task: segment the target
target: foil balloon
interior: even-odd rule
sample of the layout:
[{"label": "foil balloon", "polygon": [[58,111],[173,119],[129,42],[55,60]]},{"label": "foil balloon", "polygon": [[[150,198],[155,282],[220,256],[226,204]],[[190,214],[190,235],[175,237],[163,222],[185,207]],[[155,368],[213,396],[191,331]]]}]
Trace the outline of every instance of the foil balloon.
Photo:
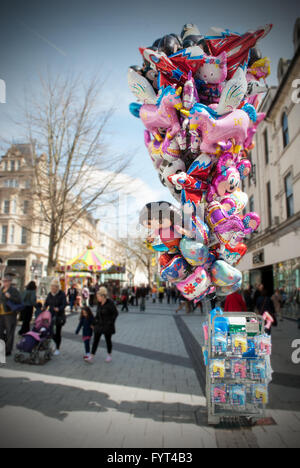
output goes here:
[{"label": "foil balloon", "polygon": [[239,189],[238,188],[235,192],[227,196],[225,196],[220,199],[220,203],[221,203],[223,207],[229,215],[241,213],[245,208],[248,202],[248,195],[244,192],[243,192]]},{"label": "foil balloon", "polygon": [[[227,142],[231,139],[235,140],[236,145],[243,145],[246,139],[249,126],[251,120],[256,120],[256,112],[253,106],[248,105],[243,107],[243,109],[237,109],[219,118],[216,111],[202,104],[195,104],[190,112],[182,110],[183,115],[189,115],[190,121],[190,130],[201,135],[201,142],[200,147],[201,151],[211,154],[215,154],[216,153],[219,142]],[[194,132],[191,138],[191,145],[193,138]]]},{"label": "foil balloon", "polygon": [[167,254],[161,256],[160,262],[161,264],[161,269],[160,274],[163,281],[172,283],[182,281],[188,276],[189,272],[189,266],[185,259],[180,255],[171,256]]},{"label": "foil balloon", "polygon": [[180,249],[183,256],[190,265],[195,266],[203,266],[208,261],[209,255],[209,251],[207,246],[196,240],[190,239],[185,237],[181,240],[180,245]]},{"label": "foil balloon", "polygon": [[153,88],[147,79],[139,73],[129,67],[128,74],[128,81],[129,87],[132,92],[141,103],[146,104],[156,104],[157,100],[157,96]]},{"label": "foil balloon", "polygon": [[224,52],[217,57],[206,56],[205,61],[198,70],[195,74],[196,83],[197,83],[199,91],[199,96],[202,103],[209,104],[219,102],[221,91],[222,88],[220,84],[224,82],[226,78],[227,74],[227,54]]},{"label": "foil balloon", "polygon": [[230,245],[230,247],[236,247],[243,240],[245,236],[255,231],[260,226],[260,217],[255,213],[249,213],[241,218],[236,215],[229,215],[224,208],[219,202],[215,201],[208,205],[206,212],[206,221],[216,236],[220,243]]},{"label": "foil balloon", "polygon": [[207,182],[202,181],[195,178],[185,173],[181,173],[179,174],[175,174],[168,177],[169,182],[175,186],[177,190],[181,190],[181,202],[183,206],[187,205],[191,208],[193,213],[196,215],[199,204],[201,204],[202,198],[208,187]]},{"label": "foil balloon", "polygon": [[190,226],[192,233],[192,237],[193,237],[199,242],[205,245],[208,245],[210,240],[210,231],[208,225],[197,215],[195,215],[191,217],[190,222]]},{"label": "foil balloon", "polygon": [[216,170],[216,173],[212,180],[211,184],[207,192],[206,198],[208,202],[211,202],[213,199],[226,196],[227,195],[232,194],[239,188],[241,179],[246,177],[251,171],[252,166],[250,160],[243,160],[239,163],[235,165],[234,159],[230,153],[224,153],[219,159]]},{"label": "foil balloon", "polygon": [[212,283],[216,286],[222,287],[227,286],[231,286],[241,281],[242,277],[242,273],[238,270],[223,260],[217,260],[214,264],[211,269],[211,275]]},{"label": "foil balloon", "polygon": [[240,262],[247,251],[247,247],[245,244],[241,243],[235,247],[233,248],[229,246],[231,245],[225,245],[225,248],[222,253],[222,258],[229,264],[233,266],[237,266]]},{"label": "foil balloon", "polygon": [[221,297],[225,297],[235,292],[240,290],[242,286],[242,280],[241,280],[235,284],[230,286],[220,287],[216,287],[216,295]]},{"label": "foil balloon", "polygon": [[211,281],[210,277],[206,270],[202,267],[197,267],[194,273],[193,273],[184,280],[176,284],[176,286],[178,289],[187,300],[191,301],[195,300],[199,300],[199,298],[202,298],[211,291],[210,285]]},{"label": "foil balloon", "polygon": [[227,60],[227,68],[228,70],[227,79],[230,79],[234,74],[239,66],[246,67],[248,63],[250,48],[251,50],[255,46],[257,42],[268,34],[272,28],[272,24],[270,24],[253,31],[249,31],[243,34],[236,33],[229,30],[228,29],[224,30],[217,28],[212,28],[205,38],[206,45],[212,55],[216,56],[223,52],[227,52],[228,55]]},{"label": "foil balloon", "polygon": [[216,111],[218,115],[223,115],[228,113],[239,107],[244,98],[246,94],[248,89],[248,85],[246,77],[246,70],[240,67],[239,67],[232,78],[228,81],[226,83],[221,93],[220,99],[217,107]]},{"label": "foil balloon", "polygon": [[175,136],[181,129],[180,123],[177,114],[176,110],[180,110],[182,108],[182,104],[180,96],[181,90],[177,90],[170,86],[164,90],[158,101],[158,105],[149,104],[139,105],[136,106],[136,111],[139,110],[139,116],[147,129],[158,141],[162,141],[163,139],[160,132],[160,128],[166,130],[167,132],[164,143],[163,150],[169,145],[169,141],[175,137]]},{"label": "foil balloon", "polygon": [[159,177],[161,182],[164,186],[168,188],[172,196],[179,202],[181,201],[181,197],[182,187],[177,187],[172,184],[169,180],[169,176],[176,174],[181,174],[179,173],[185,172],[186,168],[185,163],[180,159],[179,159],[171,163],[165,161],[160,165],[159,172]]}]

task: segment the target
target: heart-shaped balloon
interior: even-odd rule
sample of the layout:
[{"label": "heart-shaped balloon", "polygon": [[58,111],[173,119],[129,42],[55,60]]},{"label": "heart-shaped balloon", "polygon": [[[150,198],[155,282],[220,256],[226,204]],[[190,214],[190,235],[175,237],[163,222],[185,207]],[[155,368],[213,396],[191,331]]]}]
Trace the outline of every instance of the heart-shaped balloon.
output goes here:
[{"label": "heart-shaped balloon", "polygon": [[241,289],[242,285],[242,280],[239,281],[239,282],[233,285],[224,287],[217,287],[216,290],[216,295],[221,297],[230,295],[231,294]]},{"label": "heart-shaped balloon", "polygon": [[210,286],[211,280],[209,275],[203,267],[198,267],[193,274],[189,276],[184,280],[175,285],[183,296],[190,301],[196,300],[201,296],[205,297],[205,293],[210,291]]},{"label": "heart-shaped balloon", "polygon": [[[186,278],[189,273],[189,266],[185,259],[180,255],[170,256],[167,254],[165,254],[164,258],[160,260],[162,266],[160,274],[163,281],[172,283],[176,282],[181,281]],[[167,262],[167,256],[172,258]]]},{"label": "heart-shaped balloon", "polygon": [[216,286],[222,287],[231,286],[237,283],[242,280],[242,273],[238,270],[224,261],[222,260],[217,260],[214,264],[211,269],[211,273],[212,283]]},{"label": "heart-shaped balloon", "polygon": [[180,245],[180,249],[184,257],[190,265],[195,266],[203,266],[207,261],[209,257],[209,251],[207,247],[202,243],[196,240],[187,238],[186,237],[181,240]]},{"label": "heart-shaped balloon", "polygon": [[233,266],[237,266],[247,251],[247,247],[244,243],[240,243],[235,247],[231,247],[228,245],[225,246],[225,250],[222,254],[223,257],[226,262]]}]

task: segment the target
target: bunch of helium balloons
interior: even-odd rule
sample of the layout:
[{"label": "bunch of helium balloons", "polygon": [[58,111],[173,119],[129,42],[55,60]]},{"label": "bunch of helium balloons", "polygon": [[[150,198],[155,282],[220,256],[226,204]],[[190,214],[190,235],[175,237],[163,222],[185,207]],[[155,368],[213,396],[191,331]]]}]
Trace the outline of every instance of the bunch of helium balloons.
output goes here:
[{"label": "bunch of helium balloons", "polygon": [[244,239],[259,228],[260,220],[258,214],[245,210],[249,198],[241,189],[241,181],[251,174],[252,168],[249,153],[254,145],[253,141],[258,125],[266,116],[257,110],[267,87],[265,80],[270,73],[270,60],[262,55],[256,44],[272,29],[271,25],[241,34],[232,31],[213,28],[206,36],[202,36],[195,25],[188,24],[183,27],[181,35],[169,34],[155,41],[151,47],[140,48],[143,62],[142,66],[130,66],[128,73],[128,85],[138,101],[130,105],[131,114],[141,119],[145,127],[144,138],[150,157],[162,183],[168,188],[179,206],[164,202],[148,203],[140,213],[140,223],[148,229],[148,245],[160,252],[160,270],[162,280],[174,284],[186,299],[197,302],[213,292],[220,296],[225,296],[239,289],[242,283],[242,274],[236,267],[247,250]]}]

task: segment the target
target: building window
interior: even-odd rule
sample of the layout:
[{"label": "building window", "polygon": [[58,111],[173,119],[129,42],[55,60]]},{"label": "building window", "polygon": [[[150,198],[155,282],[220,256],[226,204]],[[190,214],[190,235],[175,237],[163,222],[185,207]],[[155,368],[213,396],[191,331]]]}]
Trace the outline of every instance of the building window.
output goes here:
[{"label": "building window", "polygon": [[19,186],[19,181],[16,179],[6,179],[4,183],[5,185],[5,187],[10,188],[18,188]]},{"label": "building window", "polygon": [[21,243],[22,245],[26,245],[27,243],[27,232],[28,232],[26,228],[24,227],[22,227],[21,234]]},{"label": "building window", "polygon": [[11,171],[14,172],[15,170],[15,161],[11,161]]},{"label": "building window", "polygon": [[266,129],[263,134],[264,145],[265,157],[265,163],[268,164],[269,162],[269,151],[268,134],[267,129]]},{"label": "building window", "polygon": [[3,244],[7,244],[8,227],[7,224],[6,226],[2,226],[1,243]]},{"label": "building window", "polygon": [[267,205],[268,221],[270,227],[272,224],[272,215],[271,198],[271,184],[269,181],[267,184]]},{"label": "building window", "polygon": [[15,199],[13,199],[12,204],[12,214],[16,214],[17,212],[17,200]]},{"label": "building window", "polygon": [[25,182],[25,187],[26,189],[30,189],[31,187],[31,180],[29,179],[28,178]]},{"label": "building window", "polygon": [[17,163],[17,170],[19,171],[21,168],[21,160],[18,160]]},{"label": "building window", "polygon": [[10,202],[9,200],[5,200],[4,203],[4,214],[9,214],[10,212]]},{"label": "building window", "polygon": [[283,147],[285,148],[289,143],[289,133],[288,122],[288,118],[286,113],[284,113],[282,117],[282,123],[283,141]]},{"label": "building window", "polygon": [[251,196],[249,200],[249,204],[250,212],[254,212],[255,208],[254,210],[254,196]]},{"label": "building window", "polygon": [[294,208],[293,189],[293,180],[292,175],[290,172],[285,178],[285,186],[286,200],[287,212],[287,216],[288,218],[294,215]]},{"label": "building window", "polygon": [[10,243],[13,244],[14,244],[15,234],[15,226],[13,225],[11,225],[10,232]]},{"label": "building window", "polygon": [[4,171],[6,171],[7,173],[8,169],[8,163],[9,162],[5,161],[4,166]]},{"label": "building window", "polygon": [[28,214],[29,208],[29,201],[27,200],[25,200],[23,206],[23,213],[24,215]]}]

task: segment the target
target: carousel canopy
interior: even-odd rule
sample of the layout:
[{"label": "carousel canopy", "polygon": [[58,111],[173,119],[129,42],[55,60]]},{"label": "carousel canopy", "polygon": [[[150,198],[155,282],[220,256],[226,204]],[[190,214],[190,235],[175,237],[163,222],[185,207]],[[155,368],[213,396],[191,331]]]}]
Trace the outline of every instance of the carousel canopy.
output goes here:
[{"label": "carousel canopy", "polygon": [[106,259],[99,255],[95,250],[91,242],[90,242],[87,248],[87,250],[77,257],[73,259],[65,265],[58,267],[57,271],[66,273],[71,272],[80,272],[101,273],[110,269],[114,264],[113,262]]}]

